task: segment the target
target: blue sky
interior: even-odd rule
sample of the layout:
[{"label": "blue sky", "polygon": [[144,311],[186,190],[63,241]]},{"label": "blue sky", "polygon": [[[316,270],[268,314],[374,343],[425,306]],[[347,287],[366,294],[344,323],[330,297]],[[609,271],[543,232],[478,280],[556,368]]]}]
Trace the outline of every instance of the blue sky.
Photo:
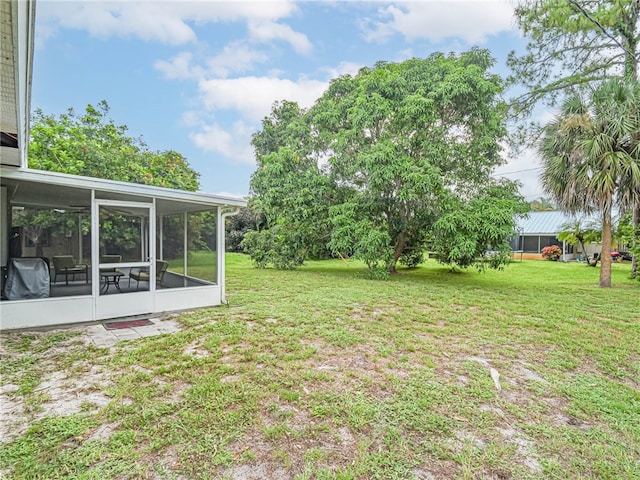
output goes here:
[{"label": "blue sky", "polygon": [[[152,150],[172,149],[182,153],[200,174],[202,191],[246,196],[255,163],[249,139],[276,100],[288,99],[309,107],[323,92],[331,78],[357,72],[360,67],[373,65],[377,60],[398,61],[413,57],[425,57],[434,52],[464,51],[475,45],[490,50],[497,61],[496,72],[507,75],[505,60],[510,49],[521,50],[525,44],[516,29],[510,0],[388,1],[210,1],[73,1],[37,0],[32,109],[41,108],[45,113],[58,115],[71,107],[81,112],[88,105],[107,100],[115,123],[128,126],[130,136],[141,136]],[[529,151],[497,170],[523,182],[522,193],[530,200],[540,195],[534,156]]]}]

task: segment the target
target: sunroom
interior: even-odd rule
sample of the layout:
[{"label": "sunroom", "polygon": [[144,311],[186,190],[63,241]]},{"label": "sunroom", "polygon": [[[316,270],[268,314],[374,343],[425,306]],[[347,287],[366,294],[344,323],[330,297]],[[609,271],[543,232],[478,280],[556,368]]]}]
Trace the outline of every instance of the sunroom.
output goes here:
[{"label": "sunroom", "polygon": [[29,123],[34,42],[35,4],[34,0],[0,0],[0,54],[0,261],[1,273],[0,329],[31,328],[141,315],[218,305],[225,302],[224,241],[224,218],[235,213],[247,203],[242,199],[28,169]]},{"label": "sunroom", "polygon": [[244,199],[177,190],[13,167],[1,167],[1,246],[4,269],[0,312],[2,329],[38,327],[140,315],[218,305],[225,301],[224,274],[224,218],[235,213],[246,204]]}]

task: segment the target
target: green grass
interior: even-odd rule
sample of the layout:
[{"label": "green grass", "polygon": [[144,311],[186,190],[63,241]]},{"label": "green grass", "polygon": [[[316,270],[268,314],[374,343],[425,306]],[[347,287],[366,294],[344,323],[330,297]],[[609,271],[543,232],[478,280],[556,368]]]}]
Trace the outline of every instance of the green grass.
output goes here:
[{"label": "green grass", "polygon": [[[29,430],[0,446],[0,463],[10,478],[198,478],[394,479],[424,478],[605,479],[640,479],[640,283],[629,279],[629,264],[613,264],[613,289],[597,288],[598,270],[580,264],[528,261],[511,263],[504,271],[450,273],[432,260],[420,268],[402,271],[388,281],[369,280],[361,263],[341,261],[310,262],[298,271],[255,270],[244,255],[227,255],[227,285],[230,307],[201,310],[180,316],[184,329],[178,333],[121,343],[115,350],[88,349],[68,335],[17,333],[3,335],[2,383],[18,386],[6,394],[14,401],[24,403],[32,419]],[[105,407],[88,406],[79,413],[39,417],[38,411],[49,399],[39,397],[39,382],[57,370],[88,379],[96,366],[109,372],[109,381],[91,387],[111,399]],[[190,275],[211,275],[207,254],[195,254],[189,269]],[[501,391],[497,391],[489,369],[499,371]]]}]

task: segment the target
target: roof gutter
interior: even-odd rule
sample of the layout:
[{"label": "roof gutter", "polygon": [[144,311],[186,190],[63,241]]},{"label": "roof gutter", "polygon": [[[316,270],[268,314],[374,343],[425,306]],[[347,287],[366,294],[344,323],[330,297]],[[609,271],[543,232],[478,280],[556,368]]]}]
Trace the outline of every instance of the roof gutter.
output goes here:
[{"label": "roof gutter", "polygon": [[220,303],[229,306],[229,302],[226,298],[226,289],[225,258],[226,248],[225,244],[226,222],[226,218],[237,215],[241,211],[241,207],[230,207],[225,205],[225,206],[219,209],[218,224],[219,225],[217,230],[218,236],[218,273],[218,281],[220,288]]},{"label": "roof gutter", "polygon": [[28,161],[29,128],[30,124],[31,94],[35,30],[35,1],[31,0],[11,1],[13,25],[15,73],[16,105],[18,125],[19,158],[20,166],[27,167]]}]

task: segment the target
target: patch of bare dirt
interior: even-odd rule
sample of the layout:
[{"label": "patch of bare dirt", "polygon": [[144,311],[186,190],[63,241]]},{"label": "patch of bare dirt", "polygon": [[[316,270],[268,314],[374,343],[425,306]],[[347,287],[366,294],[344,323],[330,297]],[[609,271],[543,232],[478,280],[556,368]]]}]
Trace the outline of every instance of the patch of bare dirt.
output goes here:
[{"label": "patch of bare dirt", "polygon": [[197,358],[204,358],[209,356],[210,352],[205,348],[201,346],[197,340],[195,340],[186,346],[183,352],[183,355],[190,356]]},{"label": "patch of bare dirt", "polygon": [[87,441],[101,441],[103,442],[109,440],[119,425],[118,423],[107,423],[99,426],[87,437]]},{"label": "patch of bare dirt", "polygon": [[274,467],[268,464],[260,463],[252,463],[230,468],[223,472],[223,478],[228,478],[232,480],[261,480],[265,479],[280,480],[289,480],[293,477],[284,468]]},{"label": "patch of bare dirt", "polygon": [[43,376],[39,385],[35,388],[34,393],[40,396],[42,402],[34,409],[27,409],[23,398],[11,393],[4,393],[7,386],[0,395],[0,407],[3,413],[0,418],[0,441],[7,442],[24,433],[34,421],[50,415],[69,415],[85,411],[89,413],[107,405],[111,400],[103,391],[111,382],[100,367],[94,366],[84,375],[75,374],[69,378],[65,372],[58,371],[49,373]]},{"label": "patch of bare dirt", "polygon": [[175,480],[187,480],[190,478],[186,475],[176,473],[180,468],[180,457],[174,448],[169,448],[163,451],[146,455],[140,461],[141,464],[148,466],[148,470],[146,475],[143,478],[147,480],[164,480],[168,478]]},{"label": "patch of bare dirt", "polygon": [[539,474],[543,471],[539,462],[539,458],[535,448],[535,442],[526,436],[522,430],[514,426],[502,429],[499,429],[499,431],[505,439],[513,443],[517,446],[516,450],[521,457],[524,464],[534,474]]},{"label": "patch of bare dirt", "polygon": [[20,387],[9,384],[3,386],[0,396],[0,442],[8,442],[17,436],[21,434],[27,429],[29,424],[26,412],[26,407],[22,397],[10,395]]}]

